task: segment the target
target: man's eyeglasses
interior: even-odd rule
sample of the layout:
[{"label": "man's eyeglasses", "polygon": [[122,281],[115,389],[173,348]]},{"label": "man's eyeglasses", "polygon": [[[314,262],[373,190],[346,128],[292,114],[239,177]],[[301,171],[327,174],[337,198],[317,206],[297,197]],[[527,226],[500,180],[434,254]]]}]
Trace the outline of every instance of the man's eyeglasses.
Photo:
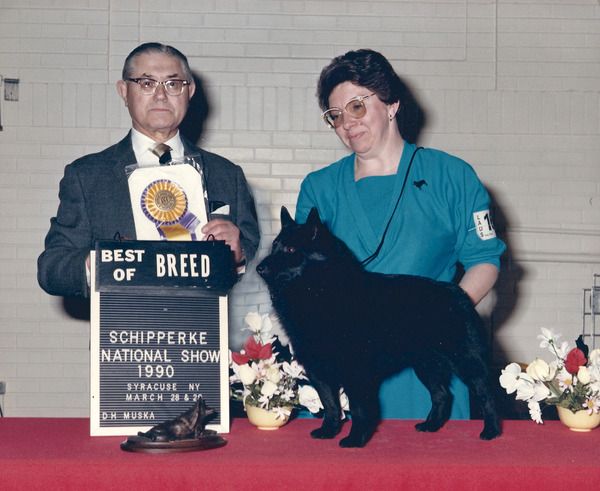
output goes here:
[{"label": "man's eyeglasses", "polygon": [[167,80],[160,82],[150,78],[127,78],[126,81],[132,82],[138,84],[143,94],[148,95],[153,95],[159,85],[163,86],[167,94],[173,96],[177,96],[182,94],[185,86],[190,85],[190,82],[186,80],[174,79]]},{"label": "man's eyeglasses", "polygon": [[374,93],[353,98],[345,105],[344,109],[333,107],[324,112],[322,116],[326,124],[333,129],[340,127],[343,123],[343,112],[347,113],[355,119],[359,119],[365,116],[367,111],[364,101],[368,98],[374,95]]}]

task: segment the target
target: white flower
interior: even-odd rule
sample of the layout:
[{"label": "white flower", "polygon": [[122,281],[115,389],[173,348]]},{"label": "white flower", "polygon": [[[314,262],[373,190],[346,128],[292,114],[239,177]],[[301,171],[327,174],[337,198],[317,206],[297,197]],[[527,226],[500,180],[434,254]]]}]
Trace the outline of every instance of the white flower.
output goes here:
[{"label": "white flower", "polygon": [[557,372],[563,368],[562,360],[560,360],[554,359],[556,360],[552,360],[549,364],[550,370],[556,375]]},{"label": "white flower", "polygon": [[267,379],[275,384],[278,384],[281,380],[281,373],[278,367],[274,366],[272,366],[267,369],[266,374]]},{"label": "white flower", "polygon": [[516,363],[511,363],[502,370],[499,378],[500,384],[506,390],[508,394],[515,392],[520,384],[520,379],[522,374],[520,366]]},{"label": "white flower", "polygon": [[586,399],[586,400],[582,405],[587,411],[590,415],[594,413],[598,413],[600,410],[600,402],[597,398],[593,397]]},{"label": "white flower", "polygon": [[235,366],[237,366],[237,374],[241,382],[245,385],[249,385],[253,383],[257,378],[257,374],[255,370],[250,366],[246,364],[242,365],[235,365],[234,363],[234,372],[235,370]]},{"label": "white flower", "polygon": [[270,317],[268,314],[262,315],[262,326],[259,334],[259,338],[262,343],[265,344],[272,341],[273,338],[272,333],[272,325]]},{"label": "white flower", "polygon": [[285,373],[289,375],[294,379],[303,380],[307,380],[304,370],[303,366],[299,364],[295,359],[291,363],[285,362],[282,365],[282,369]]},{"label": "white flower", "polygon": [[316,413],[320,411],[323,407],[318,394],[316,390],[312,386],[308,385],[304,385],[299,388],[298,392],[299,398],[299,402],[308,409],[312,413]]},{"label": "white flower", "polygon": [[250,312],[245,316],[244,321],[248,327],[244,329],[250,330],[254,335],[256,341],[265,344],[272,340],[272,336],[271,332],[272,328],[272,324],[270,319],[269,314],[260,314],[256,312]]},{"label": "white flower", "polygon": [[538,402],[543,400],[550,396],[550,391],[543,383],[538,381],[528,380],[521,376],[522,383],[518,386],[516,398],[517,400],[532,401]]},{"label": "white flower", "polygon": [[287,401],[291,401],[295,396],[294,390],[290,389],[286,389],[280,396],[282,400]]},{"label": "white flower", "polygon": [[349,400],[346,394],[342,388],[340,391],[340,402],[342,410],[343,411],[350,411]]},{"label": "white flower", "polygon": [[289,408],[285,408],[280,406],[277,406],[272,409],[276,414],[276,419],[285,419],[290,416],[291,412]]},{"label": "white flower", "polygon": [[570,346],[568,342],[567,341],[563,341],[560,346],[555,345],[556,352],[555,354],[560,360],[561,365],[570,350]]},{"label": "white flower", "polygon": [[573,376],[565,370],[561,370],[556,376],[557,379],[559,383],[559,387],[564,391],[565,390],[572,390],[572,388],[574,384]]},{"label": "white flower", "polygon": [[591,379],[591,376],[589,371],[587,367],[585,366],[580,366],[577,374],[577,378],[579,382],[585,385],[586,384],[590,383]]},{"label": "white flower", "polygon": [[590,375],[591,383],[593,384],[600,383],[600,365],[591,365],[587,367]]},{"label": "white flower", "polygon": [[556,341],[561,335],[553,332],[553,330],[541,327],[542,334],[536,337],[541,340],[540,345],[541,348],[547,348],[552,344],[556,344]]},{"label": "white flower", "polygon": [[526,370],[527,374],[537,381],[549,381],[553,379],[555,371],[542,359],[537,358],[529,364]]},{"label": "white flower", "polygon": [[599,348],[592,350],[588,357],[589,361],[589,364],[593,366],[600,366],[600,348]]},{"label": "white flower", "polygon": [[541,415],[541,409],[538,401],[529,401],[528,404],[529,413],[532,420],[538,424],[542,424],[543,422]]},{"label": "white flower", "polygon": [[516,363],[511,363],[502,371],[499,378],[501,386],[510,394],[516,392],[516,399],[527,401],[539,401],[545,399],[549,394],[548,388],[540,382],[536,381],[528,374],[521,372],[520,366]]},{"label": "white flower", "polygon": [[263,396],[270,397],[274,395],[277,390],[277,385],[269,380],[266,380],[261,388],[261,391],[260,391]]},{"label": "white flower", "polygon": [[250,312],[245,316],[244,321],[248,327],[246,328],[254,333],[260,332],[262,327],[262,317],[259,313],[255,312]]}]

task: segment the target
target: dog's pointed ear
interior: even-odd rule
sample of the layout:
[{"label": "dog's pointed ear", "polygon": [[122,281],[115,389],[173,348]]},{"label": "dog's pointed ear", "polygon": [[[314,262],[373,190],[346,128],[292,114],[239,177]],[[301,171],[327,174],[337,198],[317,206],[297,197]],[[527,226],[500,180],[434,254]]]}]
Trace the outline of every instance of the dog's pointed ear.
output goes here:
[{"label": "dog's pointed ear", "polygon": [[310,211],[306,221],[307,224],[312,226],[321,225],[323,225],[322,224],[318,211],[314,206]]},{"label": "dog's pointed ear", "polygon": [[282,228],[285,228],[291,225],[295,225],[295,222],[289,213],[286,207],[282,206],[281,210],[280,217]]},{"label": "dog's pointed ear", "polygon": [[307,218],[306,223],[312,230],[312,235],[311,240],[315,240],[319,234],[319,232],[323,227],[319,214],[316,208],[313,207],[310,212]]}]

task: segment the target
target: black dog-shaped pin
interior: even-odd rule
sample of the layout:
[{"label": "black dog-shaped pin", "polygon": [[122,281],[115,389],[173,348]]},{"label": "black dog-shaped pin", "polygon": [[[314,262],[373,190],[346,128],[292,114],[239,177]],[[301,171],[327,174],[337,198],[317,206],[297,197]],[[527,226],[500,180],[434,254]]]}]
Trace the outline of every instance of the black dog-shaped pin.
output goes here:
[{"label": "black dog-shaped pin", "polygon": [[257,266],[257,270],[268,286],[273,306],[291,342],[298,359],[302,363],[324,406],[323,425],[310,434],[315,438],[334,438],[342,427],[339,391],[342,386],[349,398],[352,420],[351,432],[339,444],[344,447],[362,447],[372,436],[380,420],[379,389],[384,379],[408,366],[412,367],[431,395],[432,407],[426,420],[416,425],[418,431],[436,432],[449,418],[452,402],[449,386],[451,374],[456,373],[469,387],[481,406],[484,424],[480,437],[486,441],[502,434],[488,375],[488,354],[482,322],[467,295],[457,285],[409,275],[389,275],[367,272],[344,243],[333,235],[321,222],[316,209],[312,210],[305,224],[297,224],[283,206],[281,213],[282,230],[273,243],[271,253]]}]

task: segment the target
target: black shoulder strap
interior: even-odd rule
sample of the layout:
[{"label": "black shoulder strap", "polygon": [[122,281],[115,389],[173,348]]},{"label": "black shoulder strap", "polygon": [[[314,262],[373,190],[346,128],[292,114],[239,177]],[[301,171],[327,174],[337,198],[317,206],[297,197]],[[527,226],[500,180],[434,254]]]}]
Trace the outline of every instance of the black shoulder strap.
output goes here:
[{"label": "black shoulder strap", "polygon": [[375,252],[361,262],[364,267],[374,260],[379,254],[381,250],[386,236],[394,216],[404,192],[405,188],[410,172],[415,156],[419,150],[424,147],[417,147],[414,151],[412,155],[407,169],[405,175],[401,190],[398,197],[391,215],[387,223],[385,228],[380,242]]}]

